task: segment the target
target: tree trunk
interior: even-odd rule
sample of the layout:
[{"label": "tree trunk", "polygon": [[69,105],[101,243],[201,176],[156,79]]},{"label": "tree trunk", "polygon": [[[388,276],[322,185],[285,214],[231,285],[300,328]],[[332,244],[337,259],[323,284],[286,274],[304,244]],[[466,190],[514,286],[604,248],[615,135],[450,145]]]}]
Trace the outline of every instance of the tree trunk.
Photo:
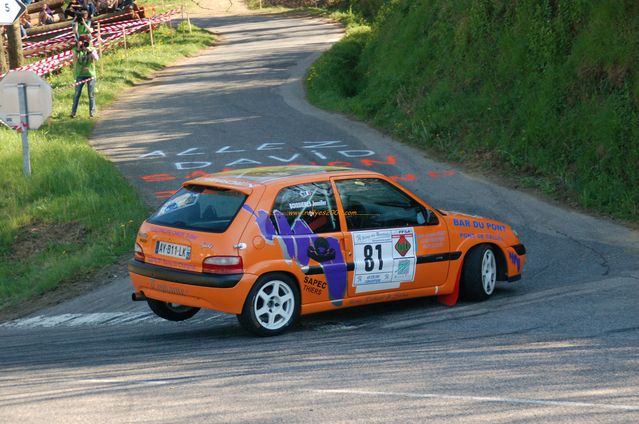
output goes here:
[{"label": "tree trunk", "polygon": [[0,26],[0,75],[6,73],[8,70],[6,58],[6,48],[4,40],[4,35],[2,31],[2,28]]},{"label": "tree trunk", "polygon": [[15,21],[12,26],[7,26],[8,43],[9,59],[9,65],[12,70],[23,65],[24,64],[24,60],[22,48],[22,44],[19,21]]}]

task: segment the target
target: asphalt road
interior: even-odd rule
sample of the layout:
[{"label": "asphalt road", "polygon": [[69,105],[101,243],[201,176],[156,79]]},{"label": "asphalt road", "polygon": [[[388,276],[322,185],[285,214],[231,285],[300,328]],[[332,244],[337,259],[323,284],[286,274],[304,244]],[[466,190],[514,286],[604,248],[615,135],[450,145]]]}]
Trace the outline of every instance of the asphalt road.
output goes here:
[{"label": "asphalt road", "polygon": [[529,251],[528,264],[521,282],[500,285],[494,297],[484,304],[463,303],[449,309],[427,298],[305,317],[295,331],[270,339],[254,338],[242,330],[233,316],[204,311],[186,323],[169,323],[154,317],[144,304],[130,302],[131,285],[126,277],[79,298],[19,320],[0,324],[0,423],[145,422],[445,422],[449,423],[580,422],[639,423],[639,233],[546,203],[535,198],[468,175],[451,166],[437,162],[358,123],[314,109],[303,100],[301,77],[316,55],[341,36],[341,29],[322,20],[288,16],[224,16],[199,19],[198,24],[222,33],[223,43],[164,71],[126,94],[111,110],[103,112],[92,141],[95,147],[110,157],[150,204],[157,205],[189,176],[230,168],[291,163],[348,164],[393,175],[437,207],[498,218],[516,227]]}]

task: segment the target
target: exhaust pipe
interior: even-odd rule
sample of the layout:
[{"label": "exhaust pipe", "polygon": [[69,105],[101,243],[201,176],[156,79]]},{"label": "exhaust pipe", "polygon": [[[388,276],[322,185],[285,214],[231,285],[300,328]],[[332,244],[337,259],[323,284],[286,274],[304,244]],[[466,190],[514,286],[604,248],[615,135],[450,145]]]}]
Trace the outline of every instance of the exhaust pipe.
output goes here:
[{"label": "exhaust pipe", "polygon": [[139,294],[134,292],[133,294],[132,292],[132,301],[147,301],[148,299],[142,292],[140,293]]}]

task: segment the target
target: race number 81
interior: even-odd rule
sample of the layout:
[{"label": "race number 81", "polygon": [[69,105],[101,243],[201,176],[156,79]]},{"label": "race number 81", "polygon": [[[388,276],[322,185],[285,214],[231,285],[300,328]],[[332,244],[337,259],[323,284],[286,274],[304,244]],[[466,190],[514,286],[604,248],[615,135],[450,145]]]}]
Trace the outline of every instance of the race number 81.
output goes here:
[{"label": "race number 81", "polygon": [[382,248],[381,244],[377,244],[373,247],[372,245],[365,245],[364,250],[365,272],[371,272],[375,267],[375,261],[373,258],[373,249],[377,250],[377,257],[379,264],[378,268],[380,271],[383,269]]}]

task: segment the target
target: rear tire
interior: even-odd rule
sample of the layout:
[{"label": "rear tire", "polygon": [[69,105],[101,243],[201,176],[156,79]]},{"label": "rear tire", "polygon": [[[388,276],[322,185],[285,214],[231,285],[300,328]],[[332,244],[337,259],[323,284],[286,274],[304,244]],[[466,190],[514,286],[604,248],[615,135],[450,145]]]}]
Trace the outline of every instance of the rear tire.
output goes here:
[{"label": "rear tire", "polygon": [[199,308],[186,306],[150,299],[148,299],[147,302],[151,310],[160,317],[170,321],[183,321],[192,317],[201,309]]},{"label": "rear tire", "polygon": [[256,335],[266,337],[280,334],[288,330],[298,319],[300,312],[300,297],[298,287],[294,280],[285,274],[273,273],[259,278],[247,296],[242,313],[237,316],[239,323],[248,331]]},{"label": "rear tire", "polygon": [[488,245],[480,245],[473,248],[466,256],[463,266],[460,287],[461,293],[464,298],[475,301],[483,301],[488,299],[494,292],[496,284],[497,270],[497,261],[492,247]]}]

